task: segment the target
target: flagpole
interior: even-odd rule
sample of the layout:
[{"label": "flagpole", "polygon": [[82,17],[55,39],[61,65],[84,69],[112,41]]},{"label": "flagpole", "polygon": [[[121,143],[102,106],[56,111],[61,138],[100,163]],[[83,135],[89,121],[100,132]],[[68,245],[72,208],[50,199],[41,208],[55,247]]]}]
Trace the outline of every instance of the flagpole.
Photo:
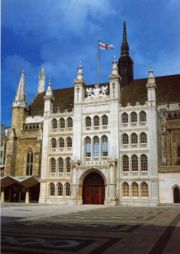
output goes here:
[{"label": "flagpole", "polygon": [[98,69],[98,74],[97,72],[98,76],[98,78],[97,76],[98,80],[98,86],[100,83],[100,45],[99,47],[100,40],[98,40],[98,67],[97,65]]}]

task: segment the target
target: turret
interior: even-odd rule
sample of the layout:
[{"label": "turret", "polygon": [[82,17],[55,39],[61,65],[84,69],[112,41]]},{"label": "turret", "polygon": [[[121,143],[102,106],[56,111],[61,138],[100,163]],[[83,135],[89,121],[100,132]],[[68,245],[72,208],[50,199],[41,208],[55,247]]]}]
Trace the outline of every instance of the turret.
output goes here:
[{"label": "turret", "polygon": [[52,86],[51,82],[49,80],[48,87],[46,93],[44,97],[44,102],[45,100],[44,105],[44,113],[49,113],[53,112],[53,103],[52,103],[54,99],[53,95]]},{"label": "turret", "polygon": [[38,91],[38,93],[41,93],[45,91],[45,71],[43,67],[42,67],[40,72],[39,75]]},{"label": "turret", "polygon": [[120,77],[118,71],[117,61],[115,60],[113,60],[112,67],[112,71],[109,77],[110,89],[110,98],[113,99],[119,99],[120,97]]},{"label": "turret", "polygon": [[121,85],[124,86],[128,85],[133,79],[134,74],[133,65],[134,64],[133,61],[129,55],[129,47],[127,39],[126,24],[124,20],[123,29],[123,38],[121,46],[121,55],[118,61],[118,70],[120,77],[121,75],[122,80]]},{"label": "turret", "polygon": [[146,86],[147,88],[147,93],[148,103],[153,106],[157,105],[156,104],[156,86],[155,79],[154,77],[152,68],[150,68],[149,73],[149,75]]},{"label": "turret", "polygon": [[83,68],[81,62],[78,67],[77,76],[76,80],[74,82],[74,88],[75,86],[74,93],[74,103],[81,103],[84,98],[85,94],[85,82],[83,76],[84,76],[83,73]]}]

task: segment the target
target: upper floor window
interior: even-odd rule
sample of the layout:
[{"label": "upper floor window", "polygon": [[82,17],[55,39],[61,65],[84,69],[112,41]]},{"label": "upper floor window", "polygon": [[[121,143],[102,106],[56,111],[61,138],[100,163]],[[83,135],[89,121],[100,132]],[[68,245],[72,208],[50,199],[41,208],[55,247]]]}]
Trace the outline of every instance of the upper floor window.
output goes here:
[{"label": "upper floor window", "polygon": [[62,148],[64,147],[64,139],[63,138],[59,138],[59,147]]},{"label": "upper floor window", "polygon": [[125,132],[122,136],[122,143],[124,144],[128,144],[129,142],[129,138],[127,134]]},{"label": "upper floor window", "polygon": [[102,125],[108,125],[108,117],[105,115],[103,115],[102,118]]},{"label": "upper floor window", "polygon": [[129,196],[129,184],[125,182],[122,184],[122,195],[125,196]]},{"label": "upper floor window", "polygon": [[140,122],[145,122],[146,120],[146,112],[142,111],[140,113]]},{"label": "upper floor window", "polygon": [[101,141],[102,145],[102,156],[108,156],[108,140],[107,136],[103,135],[105,136],[102,136],[101,140],[102,142]]},{"label": "upper floor window", "polygon": [[140,186],[141,190],[141,196],[144,197],[148,197],[149,193],[148,192],[148,184],[146,182],[142,182]]},{"label": "upper floor window", "polygon": [[63,172],[64,167],[64,163],[62,158],[59,158],[58,161],[58,170],[59,172]]},{"label": "upper floor window", "polygon": [[132,171],[138,171],[138,157],[136,155],[132,155],[131,159],[132,167]]},{"label": "upper floor window", "polygon": [[131,115],[131,121],[132,123],[136,123],[137,121],[137,114],[134,112],[132,112]]},{"label": "upper floor window", "polygon": [[65,185],[66,196],[70,196],[70,185],[71,184],[67,183]]},{"label": "upper floor window", "polygon": [[123,113],[122,116],[122,123],[128,123],[128,114],[127,113]]},{"label": "upper floor window", "polygon": [[97,136],[93,138],[93,155],[94,157],[98,157],[99,155],[99,139]]},{"label": "upper floor window", "polygon": [[132,133],[131,136],[131,143],[133,144],[137,144],[138,142],[138,137],[136,133]]},{"label": "upper floor window", "polygon": [[71,167],[70,158],[68,156],[66,159],[66,171],[69,172],[71,171]]},{"label": "upper floor window", "polygon": [[88,137],[86,137],[85,140],[85,157],[91,157],[91,139]]},{"label": "upper floor window", "polygon": [[51,173],[55,173],[56,171],[56,160],[53,158],[51,158],[50,161],[50,167]]},{"label": "upper floor window", "polygon": [[91,125],[91,118],[90,117],[86,117],[85,121],[86,127],[90,127]]},{"label": "upper floor window", "polygon": [[58,183],[57,186],[57,194],[58,196],[62,196],[63,194],[63,187],[62,183]]},{"label": "upper floor window", "polygon": [[94,118],[94,126],[99,126],[99,118],[100,117],[96,116]]},{"label": "upper floor window", "polygon": [[52,148],[56,148],[57,147],[57,143],[55,138],[52,138],[51,141],[51,146]]},{"label": "upper floor window", "polygon": [[140,143],[147,143],[147,137],[146,133],[142,132],[141,134],[140,132]]},{"label": "upper floor window", "polygon": [[49,194],[52,196],[56,195],[55,194],[55,187],[54,183],[50,183],[49,186]]},{"label": "upper floor window", "polygon": [[66,142],[67,142],[67,146],[68,148],[72,147],[72,138],[71,137],[67,137]]},{"label": "upper floor window", "polygon": [[122,157],[123,171],[129,171],[129,159],[127,155],[125,155]]},{"label": "upper floor window", "polygon": [[73,121],[71,117],[68,117],[67,120],[67,126],[68,128],[72,128],[73,126]]},{"label": "upper floor window", "polygon": [[60,118],[60,128],[65,128],[65,122],[64,118]]},{"label": "upper floor window", "polygon": [[140,156],[141,166],[141,171],[147,171],[148,169],[148,167],[147,156],[143,154],[143,155]]},{"label": "upper floor window", "polygon": [[33,171],[33,152],[31,148],[29,148],[27,154],[26,169],[26,175],[32,175]]},{"label": "upper floor window", "polygon": [[58,120],[54,119],[52,121],[52,128],[55,129],[57,128],[57,121]]}]

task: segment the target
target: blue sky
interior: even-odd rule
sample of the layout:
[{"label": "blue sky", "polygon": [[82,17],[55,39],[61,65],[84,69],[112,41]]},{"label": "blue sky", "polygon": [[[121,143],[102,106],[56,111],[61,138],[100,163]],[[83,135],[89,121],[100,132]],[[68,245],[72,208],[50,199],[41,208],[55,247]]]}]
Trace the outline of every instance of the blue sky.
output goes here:
[{"label": "blue sky", "polygon": [[135,78],[142,78],[147,77],[147,72],[150,66],[152,66],[156,76],[175,74],[180,72],[180,4],[179,0],[2,0],[2,111],[1,122],[7,126],[10,126],[12,105],[15,95],[21,71],[25,71],[27,98],[28,103],[31,103],[37,92],[39,70],[43,64],[46,71],[46,84],[50,78],[54,89],[72,86],[75,78],[79,62],[82,61],[84,69],[84,77],[87,83],[92,83],[97,82],[97,40],[114,44],[115,50],[101,51],[101,82],[107,81],[111,70],[112,61],[114,56],[119,57],[122,38],[122,24],[125,19],[127,24],[128,40],[130,48],[130,54],[134,61],[135,69]]}]

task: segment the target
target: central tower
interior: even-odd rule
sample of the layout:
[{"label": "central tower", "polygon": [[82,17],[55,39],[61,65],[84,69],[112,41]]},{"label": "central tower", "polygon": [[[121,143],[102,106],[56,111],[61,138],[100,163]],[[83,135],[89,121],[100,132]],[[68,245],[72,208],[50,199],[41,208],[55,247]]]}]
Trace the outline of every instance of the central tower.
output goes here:
[{"label": "central tower", "polygon": [[122,78],[121,83],[121,87],[128,85],[133,79],[134,75],[133,65],[134,63],[130,56],[129,55],[129,46],[127,41],[126,24],[124,20],[123,29],[123,38],[121,48],[121,55],[118,61],[118,71],[121,78]]}]

